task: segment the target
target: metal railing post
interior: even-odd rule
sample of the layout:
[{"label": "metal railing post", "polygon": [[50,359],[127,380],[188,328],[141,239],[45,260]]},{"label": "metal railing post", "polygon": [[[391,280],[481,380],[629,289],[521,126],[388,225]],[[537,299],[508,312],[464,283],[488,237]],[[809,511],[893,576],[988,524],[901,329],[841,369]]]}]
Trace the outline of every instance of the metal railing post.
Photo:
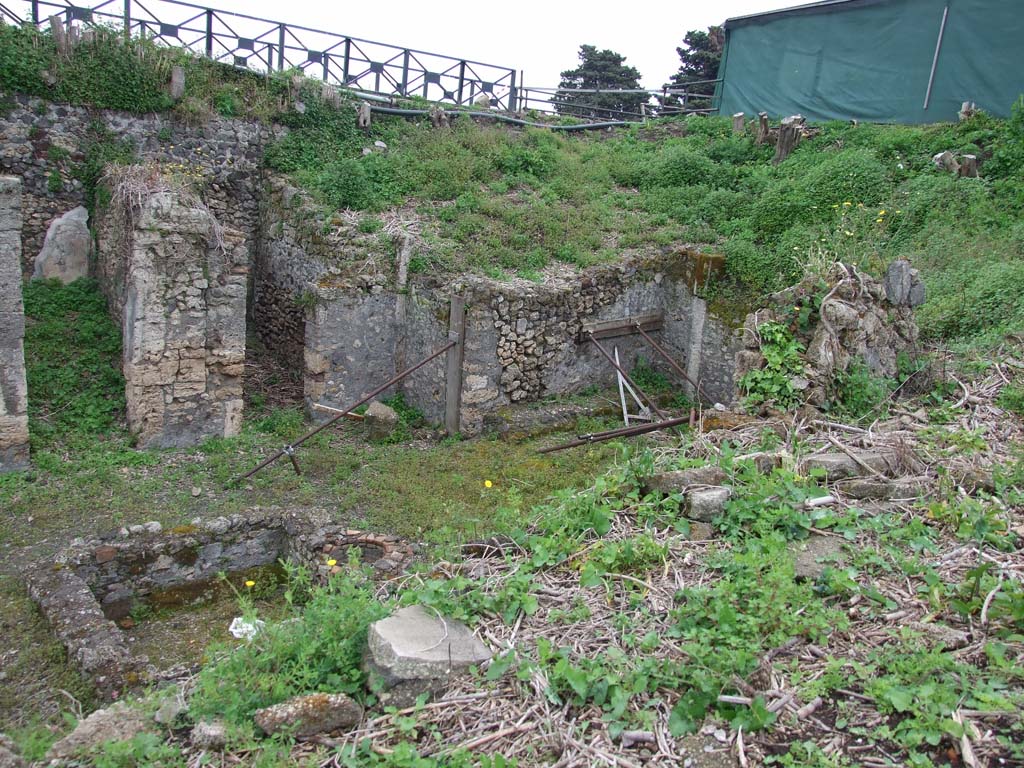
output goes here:
[{"label": "metal railing post", "polygon": [[458,95],[457,104],[461,106],[463,102],[463,96],[465,76],[466,62],[464,61],[460,61],[459,72],[459,76]]},{"label": "metal railing post", "polygon": [[34,25],[39,25],[39,4],[38,0],[32,0],[31,7],[32,21]]},{"label": "metal railing post", "polygon": [[403,53],[403,61],[402,78],[400,92],[401,96],[406,96],[407,87],[408,83],[410,54],[408,49],[405,49]]},{"label": "metal railing post", "polygon": [[350,67],[351,39],[346,37],[345,41],[344,52],[343,70],[342,85],[348,86]]},{"label": "metal railing post", "polygon": [[327,82],[329,78],[329,64],[330,54],[325,51],[322,55],[323,74],[322,78],[324,82]]},{"label": "metal railing post", "polygon": [[213,11],[209,9],[206,12],[206,33],[205,46],[207,58],[212,58],[213,48]]},{"label": "metal railing post", "polygon": [[283,72],[284,66],[285,33],[285,26],[282,22],[279,26],[278,62],[278,70]]},{"label": "metal railing post", "polygon": [[517,99],[516,78],[516,74],[515,70],[511,70],[511,82],[508,100],[507,108],[509,112],[517,112]]},{"label": "metal railing post", "polygon": [[131,0],[124,0],[124,9],[123,16],[125,41],[129,40],[131,35]]}]

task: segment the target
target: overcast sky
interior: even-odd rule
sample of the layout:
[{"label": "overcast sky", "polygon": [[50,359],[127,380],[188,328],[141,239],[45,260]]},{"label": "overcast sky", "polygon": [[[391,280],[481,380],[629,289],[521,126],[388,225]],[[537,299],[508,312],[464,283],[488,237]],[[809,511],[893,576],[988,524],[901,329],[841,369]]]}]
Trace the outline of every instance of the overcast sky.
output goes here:
[{"label": "overcast sky", "polygon": [[504,3],[475,0],[410,0],[335,2],[261,0],[208,0],[212,7],[303,25],[327,31],[524,70],[526,85],[557,87],[561,71],[575,67],[581,43],[614,50],[640,71],[644,87],[659,88],[679,67],[676,51],[687,31],[722,23],[726,18],[799,4],[800,0],[719,0],[659,2],[644,0],[623,3],[552,0],[513,0]]}]

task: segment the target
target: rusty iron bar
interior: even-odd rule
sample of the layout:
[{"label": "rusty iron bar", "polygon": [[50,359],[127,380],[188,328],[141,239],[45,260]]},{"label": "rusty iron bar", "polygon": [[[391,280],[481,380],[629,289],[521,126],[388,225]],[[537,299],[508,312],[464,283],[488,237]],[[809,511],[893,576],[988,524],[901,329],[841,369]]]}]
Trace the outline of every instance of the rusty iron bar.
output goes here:
[{"label": "rusty iron bar", "polygon": [[293,443],[286,446],[273,455],[269,457],[247,473],[238,477],[231,481],[230,486],[250,477],[278,459],[282,456],[289,455],[297,472],[299,471],[297,463],[294,457],[294,449],[339,420],[346,417],[349,412],[370,401],[379,394],[400,381],[426,364],[457,345],[457,341],[450,341],[416,364],[408,368],[371,392],[353,405],[346,408],[323,424],[310,431]]},{"label": "rusty iron bar", "polygon": [[611,365],[616,369],[626,382],[634,388],[650,406],[653,412],[664,419],[665,415],[657,406],[651,397],[650,397],[638,386],[632,380],[627,373],[613,358],[596,339],[593,332],[591,330],[588,334],[590,340]]},{"label": "rusty iron bar", "polygon": [[710,402],[706,395],[698,383],[693,381],[676,361],[652,338],[644,331],[639,322],[634,325],[637,331],[662,357],[684,380],[693,386],[698,396],[703,398],[705,401]]},{"label": "rusty iron bar", "polygon": [[689,416],[686,416],[642,425],[622,428],[605,432],[581,436],[576,440],[563,444],[541,449],[537,453],[545,454],[570,448],[601,442],[619,437],[629,437],[679,426],[689,421]]}]

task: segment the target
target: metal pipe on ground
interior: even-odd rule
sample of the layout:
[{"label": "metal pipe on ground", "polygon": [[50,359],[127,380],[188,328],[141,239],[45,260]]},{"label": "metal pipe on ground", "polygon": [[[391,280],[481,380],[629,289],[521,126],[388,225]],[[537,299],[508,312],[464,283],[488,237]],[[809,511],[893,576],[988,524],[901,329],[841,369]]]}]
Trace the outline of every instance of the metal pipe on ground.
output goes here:
[{"label": "metal pipe on ground", "polygon": [[250,477],[283,456],[289,456],[297,473],[300,473],[294,454],[294,449],[325,429],[348,415],[351,411],[368,402],[378,395],[442,354],[457,345],[457,341],[450,341],[419,362],[400,373],[375,389],[356,403],[344,409],[326,422],[307,433],[293,443],[285,446],[276,453],[266,459],[250,471],[234,479],[229,483],[229,487],[241,481]]},{"label": "metal pipe on ground", "polygon": [[582,436],[576,440],[563,444],[541,449],[537,453],[545,454],[579,446],[592,444],[621,437],[629,437],[679,426],[688,422],[690,417],[686,416],[653,423]]}]

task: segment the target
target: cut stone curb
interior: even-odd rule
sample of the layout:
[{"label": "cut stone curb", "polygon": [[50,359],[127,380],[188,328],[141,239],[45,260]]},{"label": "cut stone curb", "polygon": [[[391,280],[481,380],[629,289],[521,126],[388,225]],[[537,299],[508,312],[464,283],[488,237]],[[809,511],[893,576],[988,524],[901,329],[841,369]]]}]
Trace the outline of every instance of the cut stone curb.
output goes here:
[{"label": "cut stone curb", "polygon": [[361,721],[363,712],[362,707],[347,695],[339,693],[318,693],[294,697],[284,702],[257,711],[254,715],[254,723],[268,735],[284,731],[298,737],[311,736],[353,727]]},{"label": "cut stone curb", "polygon": [[411,706],[421,694],[436,695],[446,688],[451,678],[489,660],[492,654],[465,624],[439,615],[420,606],[411,606],[399,610],[389,617],[373,623],[369,629],[367,650],[364,661],[371,689],[378,693],[383,703],[400,707]]},{"label": "cut stone curb", "polygon": [[894,461],[894,457],[885,454],[874,452],[862,452],[856,454],[858,461],[844,453],[824,453],[814,454],[805,458],[801,463],[801,474],[807,475],[813,470],[823,470],[828,481],[832,482],[871,474],[865,466],[882,475],[891,474]]}]

